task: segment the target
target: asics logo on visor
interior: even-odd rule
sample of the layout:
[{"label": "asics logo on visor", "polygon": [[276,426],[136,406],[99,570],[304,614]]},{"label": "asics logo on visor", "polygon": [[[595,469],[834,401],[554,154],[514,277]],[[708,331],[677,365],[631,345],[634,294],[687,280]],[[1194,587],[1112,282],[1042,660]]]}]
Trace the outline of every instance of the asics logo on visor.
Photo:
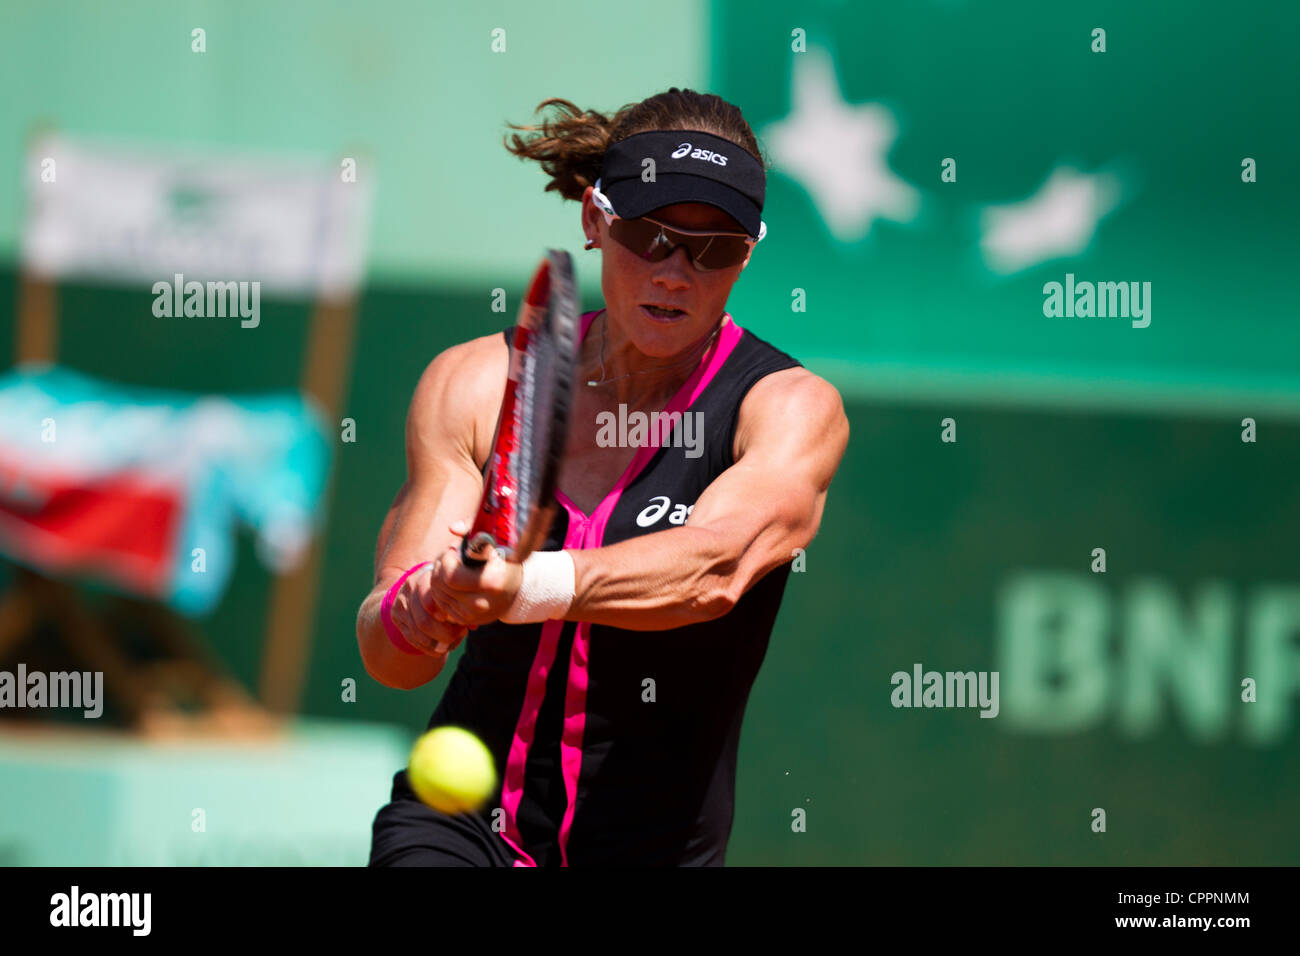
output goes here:
[{"label": "asics logo on visor", "polygon": [[719,153],[700,148],[692,150],[690,142],[684,142],[671,154],[671,158],[678,159],[686,157],[702,160],[712,162],[720,166],[726,166],[729,158]]}]

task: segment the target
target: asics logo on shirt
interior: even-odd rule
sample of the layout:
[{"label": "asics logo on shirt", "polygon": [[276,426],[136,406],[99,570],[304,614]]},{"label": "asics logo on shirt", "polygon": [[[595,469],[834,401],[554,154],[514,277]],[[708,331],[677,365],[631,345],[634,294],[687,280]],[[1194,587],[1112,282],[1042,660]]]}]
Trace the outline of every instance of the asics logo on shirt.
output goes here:
[{"label": "asics logo on shirt", "polygon": [[636,522],[639,527],[648,527],[660,521],[667,512],[672,509],[668,519],[671,525],[683,525],[693,510],[694,505],[677,504],[675,507],[667,496],[656,496],[650,500],[650,504],[636,516]]}]

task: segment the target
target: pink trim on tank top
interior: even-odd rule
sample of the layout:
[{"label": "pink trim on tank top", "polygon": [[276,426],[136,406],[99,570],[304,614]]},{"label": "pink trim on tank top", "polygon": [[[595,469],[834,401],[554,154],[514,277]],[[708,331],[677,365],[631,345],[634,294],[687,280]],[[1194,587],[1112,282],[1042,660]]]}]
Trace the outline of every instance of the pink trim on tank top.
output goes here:
[{"label": "pink trim on tank top", "polygon": [[[545,621],[527,683],[525,697],[510,748],[503,787],[503,801],[506,819],[503,836],[519,857],[514,866],[537,866],[523,848],[516,817],[524,793],[524,775],[528,752],[534,738],[537,717],[545,695],[547,678],[553,665],[564,620]],[[579,621],[575,631],[566,684],[561,749],[561,767],[566,795],[566,809],[558,834],[562,866],[568,866],[567,845],[576,808],[578,783],[581,769],[586,700],[589,679],[590,623]],[[624,490],[634,481],[659,449],[648,445],[640,448],[622,475],[589,517],[557,488],[556,497],[568,514],[568,526],[563,547],[581,550],[601,547],[608,521]],[[718,341],[664,408],[664,413],[685,412],[718,373],[742,337],[743,331],[732,319],[721,330]],[[581,315],[581,340],[585,338],[599,310]]]}]

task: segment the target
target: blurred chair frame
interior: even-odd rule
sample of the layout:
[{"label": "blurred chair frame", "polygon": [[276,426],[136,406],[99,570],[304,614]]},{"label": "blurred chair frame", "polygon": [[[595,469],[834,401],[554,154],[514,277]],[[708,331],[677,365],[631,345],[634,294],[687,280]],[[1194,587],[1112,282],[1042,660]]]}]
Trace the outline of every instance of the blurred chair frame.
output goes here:
[{"label": "blurred chair frame", "polygon": [[[128,597],[116,597],[113,610],[145,628],[157,645],[171,653],[172,659],[145,665],[135,663],[113,642],[108,624],[81,599],[75,586],[17,565],[17,585],[0,598],[0,656],[35,634],[43,621],[53,623],[74,655],[92,669],[104,672],[105,690],[135,729],[148,735],[170,736],[179,734],[256,735],[276,730],[280,718],[299,708],[309,660],[324,531],[314,535],[297,568],[275,576],[267,612],[257,702],[233,678],[223,675],[215,658],[194,637],[192,625],[162,604]],[[357,309],[356,291],[334,297],[318,295],[313,302],[299,390],[317,403],[329,428],[336,421],[350,378]],[[58,292],[55,280],[33,274],[23,261],[20,270],[14,363],[56,361],[59,339]],[[199,710],[191,715],[177,705],[185,698],[198,703]],[[332,476],[322,497],[321,508],[328,509]]]}]

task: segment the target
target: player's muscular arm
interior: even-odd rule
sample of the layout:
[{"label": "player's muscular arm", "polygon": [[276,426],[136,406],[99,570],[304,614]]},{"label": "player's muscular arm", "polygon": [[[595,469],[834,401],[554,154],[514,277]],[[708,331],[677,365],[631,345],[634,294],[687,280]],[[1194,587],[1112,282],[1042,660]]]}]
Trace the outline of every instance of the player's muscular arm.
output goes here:
[{"label": "player's muscular arm", "polygon": [[576,569],[576,594],[566,618],[636,630],[660,630],[717,618],[728,612],[748,589],[769,571],[791,560],[794,549],[808,546],[819,526],[829,485],[846,448],[849,428],[840,397],[832,385],[799,367],[764,377],[746,394],[737,423],[737,461],[703,492],[685,525],[592,550],[571,550]]},{"label": "player's muscular arm", "polygon": [[[408,689],[422,685],[438,675],[448,654],[431,649],[422,655],[405,654],[391,643],[380,617],[382,598],[408,568],[436,557],[456,538],[447,528],[454,521],[476,510],[482,488],[479,460],[488,452],[506,373],[507,351],[499,334],[478,339],[447,349],[429,364],[418,383],[407,414],[406,435],[407,478],[382,524],[376,551],[374,586],[357,613],[357,638],[367,673],[386,686]],[[421,573],[415,575],[402,587],[402,613],[393,616],[406,630],[419,629],[419,634],[404,634],[414,646],[442,641],[451,649],[465,636],[465,629],[441,619],[420,598]]]}]

